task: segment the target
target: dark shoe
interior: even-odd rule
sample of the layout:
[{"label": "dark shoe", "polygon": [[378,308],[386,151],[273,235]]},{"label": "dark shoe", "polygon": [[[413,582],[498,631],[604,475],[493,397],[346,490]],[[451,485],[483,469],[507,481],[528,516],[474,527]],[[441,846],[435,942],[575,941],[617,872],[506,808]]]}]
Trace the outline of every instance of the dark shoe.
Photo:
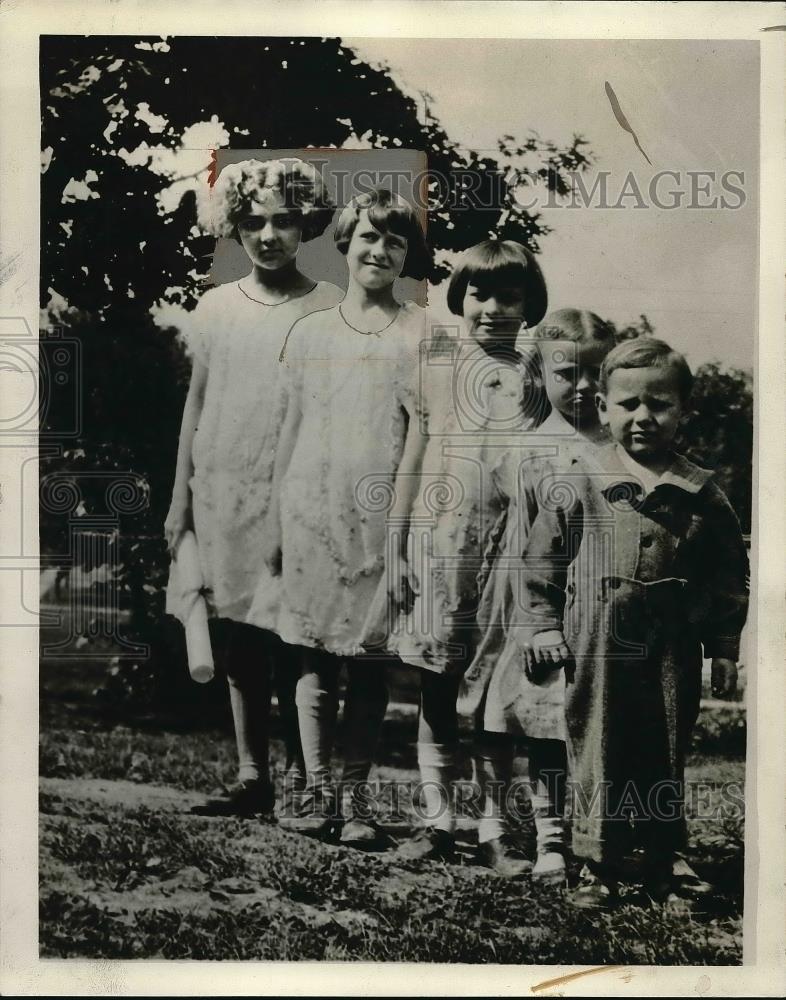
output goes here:
[{"label": "dark shoe", "polygon": [[504,836],[479,844],[477,850],[477,860],[479,864],[492,870],[499,876],[511,879],[520,878],[531,874],[533,867],[533,863],[525,857],[519,848],[511,838]]},{"label": "dark shoe", "polygon": [[713,886],[700,878],[683,857],[676,855],[672,867],[672,884],[674,893],[678,896],[687,899],[703,899],[713,894],[714,890]]},{"label": "dark shoe", "polygon": [[203,803],[192,807],[189,813],[200,816],[251,818],[260,815],[272,814],[275,802],[275,792],[271,782],[260,779],[244,781],[221,795],[207,800]]},{"label": "dark shoe", "polygon": [[359,807],[351,797],[345,807],[345,819],[340,838],[342,844],[360,849],[369,849],[378,845],[384,840],[382,832],[369,814],[367,807]]},{"label": "dark shoe", "polygon": [[431,827],[423,827],[417,831],[412,838],[401,845],[397,853],[402,859],[411,860],[437,860],[448,861],[453,860],[455,852],[455,839],[451,833]]},{"label": "dark shoe", "polygon": [[594,872],[586,865],[582,870],[579,877],[579,884],[567,895],[570,901],[575,907],[584,909],[607,910],[614,908],[619,900],[617,883],[608,878],[602,878]]},{"label": "dark shoe", "polygon": [[[699,895],[686,895],[684,886],[680,884],[679,878],[674,878],[672,866],[670,863],[666,868],[661,867],[650,871],[644,881],[644,890],[652,902],[657,905],[661,905],[673,912],[687,914],[700,912],[701,903],[707,899],[707,894]],[[696,876],[697,883],[702,884],[700,879]]]},{"label": "dark shoe", "polygon": [[330,788],[319,788],[304,791],[293,813],[280,816],[279,825],[286,830],[320,838],[331,837],[337,832],[343,821],[334,790]]},{"label": "dark shoe", "polygon": [[306,794],[305,783],[289,784],[285,783],[282,789],[282,795],[278,813],[279,819],[291,818],[299,814],[302,804],[303,799]]},{"label": "dark shoe", "polygon": [[381,842],[382,836],[378,827],[372,821],[355,817],[347,820],[343,826],[340,838],[340,843],[361,849],[376,846]]}]

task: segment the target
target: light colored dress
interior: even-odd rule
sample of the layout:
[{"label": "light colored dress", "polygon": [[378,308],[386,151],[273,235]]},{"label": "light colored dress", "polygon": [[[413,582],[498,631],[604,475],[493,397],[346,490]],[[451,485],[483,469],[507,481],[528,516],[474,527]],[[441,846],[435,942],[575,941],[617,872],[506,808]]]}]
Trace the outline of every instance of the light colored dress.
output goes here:
[{"label": "light colored dress", "polygon": [[410,518],[409,563],[418,593],[411,612],[400,619],[389,646],[407,663],[443,674],[459,674],[468,666],[485,626],[477,617],[485,570],[485,555],[503,509],[502,500],[492,478],[492,470],[506,450],[514,446],[532,426],[530,396],[532,388],[522,357],[504,358],[492,357],[474,342],[454,342],[450,351],[434,350],[424,381],[428,422],[428,441],[422,464],[419,490]]},{"label": "light colored dress", "polygon": [[296,444],[281,487],[282,569],[280,599],[268,580],[261,578],[248,621],[253,624],[275,630],[287,643],[323,649],[336,655],[355,656],[364,653],[365,622],[384,572],[386,540],[386,516],[392,499],[395,474],[402,455],[407,428],[407,414],[417,400],[419,347],[426,334],[426,311],[407,301],[389,327],[377,334],[360,334],[344,321],[338,307],[303,319],[292,330],[285,352],[285,363],[290,375],[289,390],[302,415]]},{"label": "light colored dress", "polygon": [[[505,502],[504,530],[487,579],[481,601],[481,614],[486,626],[474,660],[464,676],[458,706],[463,713],[475,713],[487,732],[507,732],[535,739],[566,740],[564,714],[565,674],[556,668],[534,684],[525,675],[523,645],[529,637],[522,555],[525,551],[530,530],[541,504],[550,497],[542,495],[554,481],[557,470],[569,467],[572,459],[597,445],[580,433],[556,410],[552,411],[543,424],[503,456],[493,472],[494,481]],[[607,438],[602,429],[597,436],[597,442],[605,442]]]},{"label": "light colored dress", "polygon": [[[235,281],[207,290],[190,316],[190,327],[184,332],[192,355],[208,369],[202,412],[192,445],[193,473],[190,483],[194,524],[208,603],[212,614],[244,622],[263,566],[262,557],[266,514],[270,500],[275,451],[285,412],[284,367],[279,361],[280,350],[292,325],[305,314],[334,306],[344,293],[329,282],[318,282],[310,292],[277,305],[267,305],[248,297]],[[167,612],[180,617],[180,594],[175,573],[171,575],[167,591]]]}]

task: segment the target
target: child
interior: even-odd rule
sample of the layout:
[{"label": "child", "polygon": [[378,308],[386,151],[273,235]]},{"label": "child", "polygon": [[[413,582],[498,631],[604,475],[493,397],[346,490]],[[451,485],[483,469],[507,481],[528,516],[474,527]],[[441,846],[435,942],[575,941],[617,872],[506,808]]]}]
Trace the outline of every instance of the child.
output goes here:
[{"label": "child", "polygon": [[[229,794],[194,808],[205,815],[250,815],[272,811],[275,797],[268,770],[268,720],[271,692],[271,667],[276,667],[278,698],[284,726],[290,783],[302,780],[294,692],[297,677],[284,648],[274,635],[244,624],[260,571],[265,540],[265,517],[271,496],[273,458],[284,416],[278,356],[289,328],[302,315],[334,305],[342,297],[339,288],[326,282],[315,282],[297,269],[296,256],[301,242],[320,236],[331,220],[333,207],[319,172],[300,159],[266,161],[248,160],[226,166],[200,205],[200,223],[216,236],[236,238],[252,263],[249,275],[206,292],[191,315],[188,340],[195,359],[182,422],[173,495],[164,530],[172,553],[182,534],[193,523],[211,607],[227,634],[226,665],[238,753],[238,784]],[[167,611],[180,615],[177,583],[171,579],[167,594]]]},{"label": "child", "polygon": [[[422,668],[417,753],[426,808],[424,826],[400,851],[409,858],[448,858],[453,854],[455,820],[452,787],[457,768],[458,728],[456,701],[461,676],[472,658],[480,632],[478,620],[478,577],[489,538],[500,513],[499,499],[492,486],[490,472],[501,449],[535,423],[535,394],[514,343],[522,325],[533,326],[542,319],[548,301],[545,281],[533,254],[516,242],[488,240],[466,251],[456,266],[447,289],[450,312],[463,317],[467,338],[455,345],[452,360],[435,349],[423,371],[429,434],[410,524],[410,572],[416,594],[414,606],[391,643],[404,661]],[[481,837],[478,852],[479,861],[503,875],[518,876],[529,866],[505,837]]]},{"label": "child", "polygon": [[523,559],[534,662],[566,669],[566,716],[570,769],[574,794],[573,849],[586,863],[572,901],[578,906],[607,907],[617,901],[617,867],[638,833],[645,852],[645,884],[653,899],[673,901],[685,888],[675,876],[675,856],[685,837],[682,788],[685,756],[699,707],[702,656],[712,657],[713,684],[722,695],[734,691],[740,634],[747,610],[747,558],[737,519],[722,492],[709,481],[711,475],[670,450],[690,393],[692,377],[684,358],[660,340],[644,338],[621,343],[602,363],[598,401],[601,421],[607,426],[614,443],[573,460],[569,468],[542,485],[542,500]]},{"label": "child", "polygon": [[549,482],[557,470],[569,466],[571,457],[607,439],[606,429],[600,424],[595,402],[601,362],[614,346],[613,332],[593,313],[575,308],[553,311],[532,333],[531,346],[537,371],[532,375],[542,382],[552,412],[534,433],[506,452],[494,471],[495,482],[508,503],[504,540],[485,587],[483,597],[485,629],[475,660],[465,676],[461,699],[462,709],[474,709],[478,730],[476,768],[482,790],[480,840],[505,837],[505,803],[511,779],[514,735],[528,737],[529,776],[537,839],[537,856],[532,877],[564,884],[566,870],[563,825],[564,797],[567,764],[564,725],[564,676],[554,669],[531,681],[523,670],[527,651],[521,630],[522,592],[521,557],[539,505],[541,484]]},{"label": "child", "polygon": [[336,244],[347,260],[349,283],[345,299],[335,308],[304,319],[294,327],[282,356],[291,372],[286,422],[276,462],[276,482],[282,482],[280,500],[270,508],[271,544],[267,560],[272,570],[281,572],[281,605],[271,609],[264,580],[257,593],[249,620],[275,628],[284,641],[296,646],[303,673],[297,685],[297,704],[310,793],[299,814],[288,818],[288,828],[318,835],[330,834],[342,819],[330,765],[338,700],[338,678],[342,662],[348,666],[342,787],[348,794],[348,813],[341,834],[341,842],[361,846],[374,842],[379,834],[358,806],[357,791],[367,778],[387,702],[384,658],[362,659],[364,622],[383,573],[386,536],[385,516],[396,468],[409,466],[418,452],[418,420],[415,412],[418,346],[425,334],[424,310],[411,302],[399,304],[392,289],[399,274],[424,279],[431,261],[414,208],[385,189],[354,197],[340,215],[335,232]]}]

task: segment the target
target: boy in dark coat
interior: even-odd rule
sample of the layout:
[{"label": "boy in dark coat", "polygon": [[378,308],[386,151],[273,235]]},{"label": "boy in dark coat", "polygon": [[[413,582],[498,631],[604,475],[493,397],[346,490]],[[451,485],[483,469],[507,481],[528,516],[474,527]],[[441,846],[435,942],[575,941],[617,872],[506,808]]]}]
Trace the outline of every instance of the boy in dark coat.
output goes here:
[{"label": "boy in dark coat", "polygon": [[600,374],[599,413],[614,442],[589,456],[577,457],[568,469],[540,484],[541,504],[525,553],[524,575],[530,624],[527,671],[533,675],[562,666],[566,672],[566,715],[573,808],[573,850],[587,862],[572,901],[581,906],[608,906],[617,900],[616,870],[633,843],[645,846],[647,888],[653,898],[667,901],[681,888],[674,874],[676,853],[685,840],[683,792],[684,760],[699,709],[702,653],[712,658],[712,692],[721,697],[735,691],[740,635],[747,613],[747,554],[736,517],[722,491],[710,481],[710,474],[670,450],[691,389],[692,377],[685,359],[660,340],[646,338],[622,343],[606,357]]}]

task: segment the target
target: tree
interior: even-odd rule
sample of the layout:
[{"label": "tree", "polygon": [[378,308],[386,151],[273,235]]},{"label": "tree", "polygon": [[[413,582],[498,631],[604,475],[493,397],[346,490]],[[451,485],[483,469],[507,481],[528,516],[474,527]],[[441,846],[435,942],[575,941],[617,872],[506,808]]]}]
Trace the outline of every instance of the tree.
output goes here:
[{"label": "tree", "polygon": [[753,453],[753,390],[751,373],[715,362],[711,362],[700,366],[695,373],[693,392],[680,434],[680,445],[687,455],[701,465],[715,470],[717,483],[726,493],[740,520],[743,532],[751,532],[751,496]]}]

